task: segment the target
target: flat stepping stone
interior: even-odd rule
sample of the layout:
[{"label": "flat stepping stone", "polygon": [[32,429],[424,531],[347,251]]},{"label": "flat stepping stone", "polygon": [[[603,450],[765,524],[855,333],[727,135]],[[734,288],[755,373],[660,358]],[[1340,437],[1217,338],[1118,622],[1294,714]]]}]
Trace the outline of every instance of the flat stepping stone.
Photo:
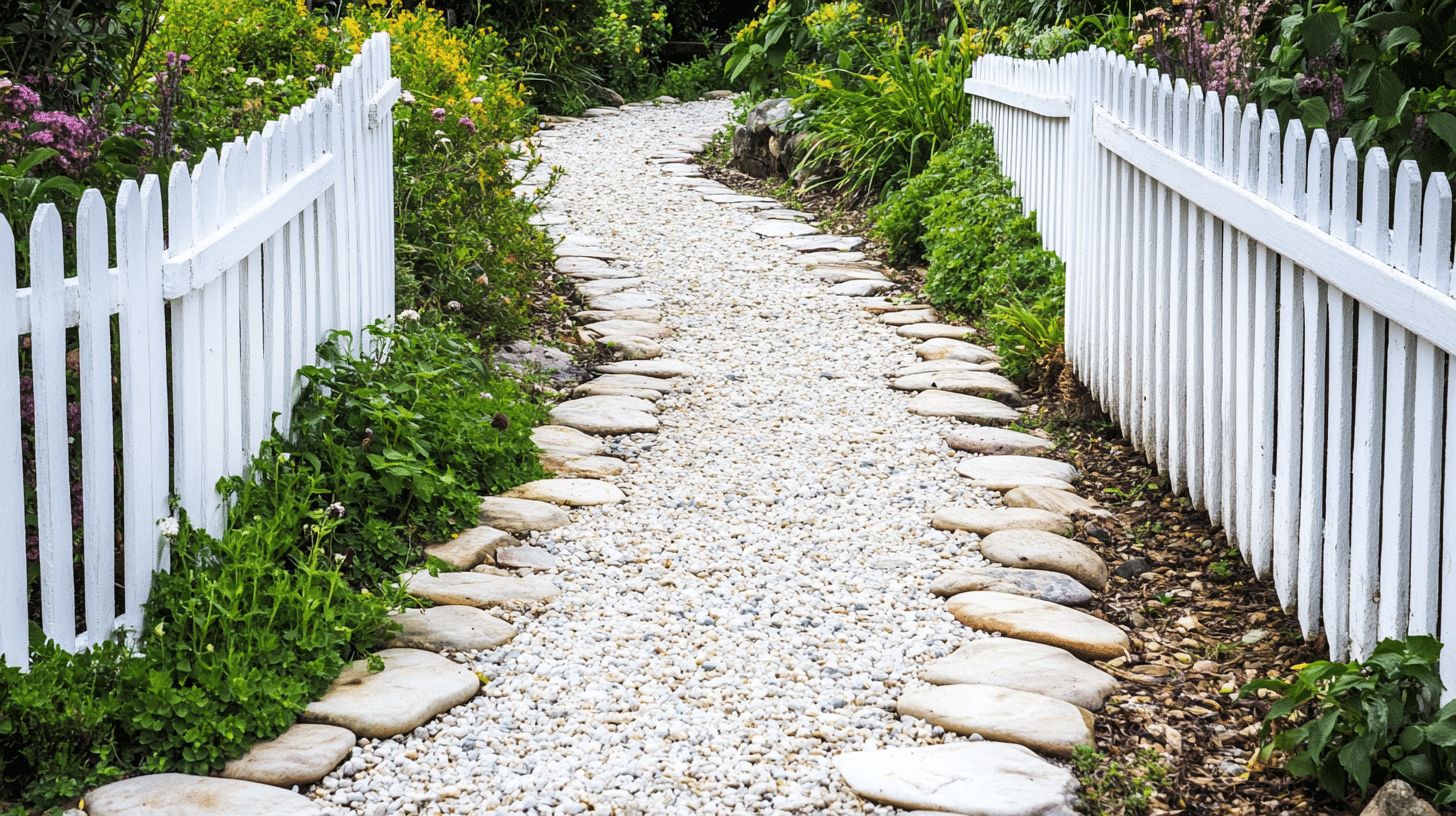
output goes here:
[{"label": "flat stepping stone", "polygon": [[811,220],[815,218],[814,214],[790,209],[778,208],[780,209],[771,209],[762,211],[758,213],[758,218],[784,220]]},{"label": "flat stepping stone", "polygon": [[583,245],[563,243],[554,248],[555,255],[559,258],[592,258],[605,261],[619,259],[619,255],[601,247],[594,247]]},{"label": "flat stepping stone", "polygon": [[625,335],[643,337],[656,340],[664,339],[674,333],[672,329],[653,322],[633,320],[612,319],[589,324],[585,328],[602,336]]},{"label": "flat stepping stone", "polygon": [[517,546],[503,549],[498,553],[497,566],[514,569],[553,569],[559,567],[559,559],[544,548],[532,546]]},{"label": "flat stepping stone", "polygon": [[948,432],[945,436],[947,444],[953,449],[972,453],[1001,456],[1010,455],[1033,455],[1050,449],[1053,445],[1051,441],[1032,435],[1008,429],[978,426],[958,429]]},{"label": "flat stepping stone", "polygon": [[680,165],[668,165],[661,168],[664,172],[680,177],[703,178],[703,174],[700,167],[696,165]]},{"label": "flat stepping stone", "polygon": [[532,429],[532,441],[542,450],[556,453],[586,456],[608,453],[609,446],[600,440],[571,427],[552,425],[543,425]]},{"label": "flat stepping stone", "polygon": [[800,222],[768,219],[763,219],[749,227],[750,231],[761,236],[773,238],[782,238],[796,236],[815,235],[821,233],[818,228]]},{"label": "flat stepping stone", "polygon": [[1019,745],[985,741],[952,743],[839,754],[833,761],[850,788],[866,799],[900,808],[928,810],[973,816],[1073,816],[1078,782],[1070,772],[1044,760],[1029,749]]},{"label": "flat stepping stone", "polygon": [[511,624],[476,607],[463,605],[444,605],[423,609],[406,609],[392,616],[392,620],[402,625],[402,631],[389,639],[385,646],[393,648],[409,648],[436,652],[445,651],[488,650],[505,644],[515,637],[516,631]]},{"label": "flat stepping stone", "polygon": [[563,257],[556,260],[555,267],[559,272],[566,273],[593,270],[614,269],[607,261],[593,258],[577,257]]},{"label": "flat stepping stone", "polygon": [[1073,526],[1069,518],[1042,510],[1023,508],[999,508],[995,509],[958,507],[946,507],[935,512],[932,518],[932,527],[941,530],[963,530],[985,536],[997,531],[1025,529],[1038,530],[1070,536]]},{"label": "flat stepping stone", "polygon": [[926,663],[919,674],[922,680],[939,685],[970,683],[998,686],[1040,694],[1061,700],[1091,711],[1101,711],[1106,699],[1119,688],[1116,678],[1078,659],[1065,649],[1008,637],[974,639],[950,655]]},{"label": "flat stepping stone", "polygon": [[759,196],[745,195],[732,192],[724,193],[711,192],[704,194],[704,198],[714,203],[726,204],[749,203],[763,203],[777,206],[779,202],[774,199]]},{"label": "flat stepping stone", "polygon": [[613,294],[639,286],[646,280],[641,277],[632,277],[628,278],[593,280],[576,284],[577,292],[589,301],[596,297]]},{"label": "flat stepping stone", "polygon": [[879,321],[888,325],[899,326],[918,324],[929,324],[936,320],[937,314],[931,309],[920,309],[886,313],[879,316]]},{"label": "flat stepping stone", "polygon": [[999,364],[994,362],[973,363],[961,360],[941,359],[923,361],[906,365],[887,373],[886,376],[893,379],[926,373],[933,373],[951,371],[994,371],[999,369]]},{"label": "flat stepping stone", "polygon": [[319,806],[305,796],[271,785],[242,780],[163,773],[132,778],[110,784],[87,793],[84,798],[86,816],[209,816],[213,814],[235,816],[262,814],[269,816],[320,816]]},{"label": "flat stepping stone", "polygon": [[[565,425],[593,434],[612,435],[647,432],[656,432],[660,426],[659,421],[649,412],[620,406],[574,405],[564,403],[550,410],[549,417],[553,423]],[[602,399],[606,397],[589,397],[585,399]]]},{"label": "flat stepping stone", "polygon": [[639,277],[639,273],[619,268],[607,266],[605,267],[568,271],[562,273],[574,279],[586,281],[634,279]]},{"label": "flat stepping stone", "polygon": [[479,507],[479,518],[481,523],[509,532],[546,531],[570,524],[570,519],[564,511],[549,503],[491,496],[483,498]]},{"label": "flat stepping stone", "polygon": [[580,117],[586,119],[593,118],[602,118],[621,115],[621,111],[613,108],[605,108],[595,107],[584,110]]},{"label": "flat stepping stone", "polygon": [[1084,612],[1044,601],[996,592],[968,592],[949,598],[948,609],[961,623],[974,629],[1061,648],[1084,660],[1110,660],[1126,654],[1129,648],[1128,636],[1118,627]]},{"label": "flat stepping stone", "polygon": [[1021,400],[1021,392],[1014,382],[998,374],[984,371],[949,370],[916,374],[897,378],[890,383],[892,388],[905,391],[915,391],[936,390],[1017,400]]},{"label": "flat stepping stone", "polygon": [[570,217],[564,214],[541,212],[529,217],[528,222],[536,226],[558,226],[570,223]]},{"label": "flat stepping stone", "polygon": [[586,383],[607,386],[613,386],[653,390],[664,393],[672,391],[674,386],[671,380],[656,376],[633,373],[605,373]]},{"label": "flat stepping stone", "polygon": [[844,267],[810,267],[809,274],[813,277],[832,284],[864,280],[891,283],[886,277],[876,270]]},{"label": "flat stepping stone", "polygon": [[514,543],[516,539],[508,533],[500,529],[486,525],[481,525],[463,531],[451,540],[424,546],[424,552],[426,556],[437,558],[461,570],[468,570],[480,564],[494,561],[496,551],[499,547]]},{"label": "flat stepping stone", "polygon": [[898,328],[896,333],[901,336],[913,339],[928,339],[943,338],[960,339],[977,332],[975,328],[970,327],[933,323],[917,323],[915,324],[903,325]]},{"label": "flat stepping stone", "polygon": [[1059,572],[1074,578],[1091,589],[1098,591],[1104,590],[1111,574],[1104,560],[1086,545],[1053,533],[1039,530],[1011,529],[997,531],[984,536],[980,544],[981,554],[989,560],[1008,567]]},{"label": "flat stepping stone", "polygon": [[856,305],[872,314],[882,314],[888,312],[911,310],[918,310],[928,308],[927,304],[892,301],[884,298],[865,298]]},{"label": "flat stepping stone", "polygon": [[245,754],[229,762],[219,774],[223,778],[241,780],[284,788],[309,785],[323,778],[351,754],[357,737],[352,731],[337,726],[305,723],[296,723],[276,738],[255,743]]},{"label": "flat stepping stone", "polygon": [[1091,602],[1096,597],[1090,589],[1071,576],[1055,571],[1001,567],[981,567],[951,571],[938,576],[930,587],[931,592],[942,597],[950,597],[967,591],[994,591],[1034,598],[1066,606],[1080,606]]},{"label": "flat stepping stone", "polygon": [[646,389],[618,386],[586,383],[573,388],[571,392],[573,396],[581,397],[590,396],[626,396],[655,401],[663,396],[662,392],[651,389]]},{"label": "flat stepping stone", "polygon": [[830,251],[847,251],[856,249],[864,243],[864,238],[852,236],[826,235],[815,235],[784,238],[779,241],[782,245],[792,250],[803,253]]},{"label": "flat stepping stone", "polygon": [[1094,718],[1090,713],[1065,701],[1024,691],[987,685],[955,684],[916,689],[903,693],[896,703],[899,715],[915,717],[962,735],[978,734],[985,739],[1022,745],[1044,754],[1065,758],[1071,757],[1079,746],[1093,747]]},{"label": "flat stepping stone", "polygon": [[894,288],[898,285],[887,280],[862,280],[851,280],[831,286],[828,291],[830,294],[853,297],[863,297]]},{"label": "flat stepping stone", "polygon": [[941,337],[931,339],[915,347],[914,352],[921,358],[927,360],[952,359],[975,363],[980,363],[1001,360],[998,355],[978,345],[955,339]]},{"label": "flat stepping stone", "polygon": [[1084,512],[1109,518],[1113,513],[1098,504],[1071,491],[1053,487],[1033,486],[1019,486],[1003,494],[1002,501],[1007,507],[1035,508],[1061,514],[1069,517],[1078,512]]},{"label": "flat stepping stone", "polygon": [[649,361],[630,361],[611,363],[598,366],[596,370],[604,374],[626,375],[630,374],[658,378],[670,378],[696,375],[696,368],[686,363],[675,360],[653,360]]},{"label": "flat stepping stone", "polygon": [[618,396],[590,396],[571,400],[558,404],[555,408],[617,408],[648,413],[657,413],[659,409],[650,401],[638,398]]},{"label": "flat stepping stone", "polygon": [[635,308],[614,311],[602,310],[587,310],[576,313],[573,317],[586,324],[616,319],[641,321],[653,323],[660,323],[663,314],[658,310],[649,308]]},{"label": "flat stepping stone", "polygon": [[468,668],[432,652],[413,649],[385,649],[376,653],[386,667],[380,672],[371,672],[365,659],[355,661],[344,669],[321,699],[310,704],[299,717],[301,721],[334,725],[349,729],[361,738],[384,739],[409,732],[438,715],[473,698],[481,686],[480,678]]},{"label": "flat stepping stone", "polygon": [[601,480],[573,478],[555,478],[538,480],[519,485],[502,495],[511,498],[527,499],[571,506],[591,506],[618,503],[626,500],[626,496],[617,486]]},{"label": "flat stepping stone", "polygon": [[937,390],[925,390],[917,394],[907,405],[908,411],[922,416],[949,417],[975,422],[1010,422],[1020,418],[1021,414],[1014,409],[996,401],[976,396]]},{"label": "flat stepping stone", "polygon": [[596,342],[606,347],[615,355],[624,360],[643,360],[657,358],[662,354],[661,346],[655,341],[647,338],[623,335],[614,335],[601,338]]},{"label": "flat stepping stone", "polygon": [[572,245],[594,247],[603,247],[602,240],[591,234],[576,232],[564,234],[561,239],[562,243]]},{"label": "flat stepping stone", "polygon": [[606,311],[621,311],[631,309],[652,309],[661,305],[661,300],[654,296],[642,293],[614,293],[591,297],[588,302],[592,309]]},{"label": "flat stepping stone", "polygon": [[999,491],[1005,491],[1026,485],[1048,487],[1070,490],[1081,474],[1070,464],[1051,459],[1018,455],[976,456],[962,461],[957,468],[957,472],[976,486]]},{"label": "flat stepping stone", "polygon": [[426,570],[402,575],[401,580],[409,594],[442,605],[453,605],[486,608],[517,602],[544,602],[559,596],[559,591],[549,579],[530,577],[511,577],[475,572],[442,573],[432,576]]},{"label": "flat stepping stone", "polygon": [[624,475],[628,469],[622,460],[608,456],[589,455],[585,456],[565,454],[553,452],[543,452],[538,459],[544,469],[560,477],[575,478],[600,478]]},{"label": "flat stepping stone", "polygon": [[801,255],[789,258],[787,262],[791,264],[803,265],[816,264],[828,264],[833,265],[853,263],[866,263],[879,266],[879,262],[867,261],[864,253],[855,251],[829,251],[808,255]]}]

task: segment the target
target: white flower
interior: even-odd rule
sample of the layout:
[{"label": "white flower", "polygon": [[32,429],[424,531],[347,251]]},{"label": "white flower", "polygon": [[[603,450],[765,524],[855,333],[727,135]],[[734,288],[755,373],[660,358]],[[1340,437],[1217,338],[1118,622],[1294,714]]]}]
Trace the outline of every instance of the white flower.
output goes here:
[{"label": "white flower", "polygon": [[313,83],[318,81],[318,76],[310,76],[306,78],[307,82]]},{"label": "white flower", "polygon": [[343,562],[345,558],[345,555],[341,553],[337,553],[333,555],[335,562]]},{"label": "white flower", "polygon": [[484,82],[488,81],[489,77],[486,75],[482,75],[477,77],[477,81]]},{"label": "white flower", "polygon": [[485,399],[492,399],[493,395],[488,392],[480,392],[480,398]]},{"label": "white flower", "polygon": [[483,103],[483,97],[477,96],[470,99],[471,104],[479,105]]},{"label": "white flower", "polygon": [[402,321],[405,320],[417,320],[421,317],[417,311],[410,309],[406,309],[398,314],[398,319]]},{"label": "white flower", "polygon": [[435,130],[433,135],[438,137],[445,136],[445,135],[444,131],[439,130]]},{"label": "white flower", "polygon": [[402,91],[401,98],[404,103],[411,104],[415,102],[416,100],[413,94],[407,90]]},{"label": "white flower", "polygon": [[265,84],[263,79],[256,77],[248,77],[245,81],[245,86],[261,86]]},{"label": "white flower", "polygon": [[443,137],[438,140],[440,144],[452,144],[452,140],[447,137]]},{"label": "white flower", "polygon": [[158,521],[158,528],[161,535],[169,539],[173,539],[177,537],[180,531],[180,525],[178,519],[174,517],[168,517]]},{"label": "white flower", "polygon": [[236,67],[230,66],[224,69],[224,73],[232,74],[236,72]]},{"label": "white flower", "polygon": [[156,78],[157,77],[153,76],[152,77],[148,77],[146,81],[151,84],[153,84],[156,82]]},{"label": "white flower", "polygon": [[290,81],[294,80],[295,76],[291,74],[286,76],[285,80]]},{"label": "white flower", "polygon": [[277,460],[280,463],[287,463],[291,457],[289,453],[283,452],[278,455]]},{"label": "white flower", "polygon": [[274,80],[274,84],[278,86],[282,86],[285,84],[285,80],[281,79]]}]

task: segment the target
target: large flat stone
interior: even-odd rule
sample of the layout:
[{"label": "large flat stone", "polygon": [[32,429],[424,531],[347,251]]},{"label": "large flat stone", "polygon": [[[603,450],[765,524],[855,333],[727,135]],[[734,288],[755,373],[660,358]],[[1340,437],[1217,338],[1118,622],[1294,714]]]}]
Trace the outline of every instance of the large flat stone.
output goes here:
[{"label": "large flat stone", "polygon": [[1020,389],[1010,380],[998,374],[985,371],[951,370],[916,374],[897,378],[891,382],[891,387],[898,390],[913,391],[937,390],[995,398],[1002,398],[1019,401],[1021,397]]},{"label": "large flat stone", "polygon": [[1114,677],[1078,659],[1063,648],[1009,637],[975,639],[948,655],[925,664],[920,674],[922,680],[939,685],[969,683],[999,686],[1040,694],[1061,700],[1091,711],[1101,710],[1107,698],[1117,690],[1118,682]]},{"label": "large flat stone", "polygon": [[898,312],[889,312],[879,316],[880,322],[894,326],[901,326],[932,322],[937,318],[934,309],[922,309]]},{"label": "large flat stone", "polygon": [[623,360],[644,360],[659,357],[662,353],[662,347],[655,341],[647,338],[625,335],[614,335],[601,338],[596,342],[608,349],[611,353]]},{"label": "large flat stone", "polygon": [[926,339],[943,338],[962,339],[968,335],[977,333],[975,329],[971,327],[950,325],[934,323],[918,323],[914,324],[902,325],[896,330],[898,335],[913,339]]},{"label": "large flat stone", "polygon": [[638,398],[621,396],[591,396],[574,399],[560,403],[555,408],[621,409],[649,413],[656,413],[659,408],[651,401]]},{"label": "large flat stone", "polygon": [[838,754],[833,761],[850,788],[866,799],[907,809],[919,809],[973,816],[1072,816],[1078,782],[1068,771],[1053,765],[1023,746],[981,741]]},{"label": "large flat stone", "polygon": [[613,484],[595,479],[571,478],[556,478],[532,481],[516,486],[502,495],[509,498],[525,499],[574,506],[590,506],[616,503],[627,500],[625,494]]},{"label": "large flat stone", "polygon": [[779,238],[814,235],[820,232],[817,228],[798,222],[773,219],[760,219],[749,227],[750,231],[758,235],[766,237]]},{"label": "large flat stone", "polygon": [[570,427],[550,425],[543,425],[532,429],[532,441],[542,450],[556,453],[585,456],[604,454],[609,451],[609,446],[597,438]]},{"label": "large flat stone", "polygon": [[619,255],[604,248],[572,243],[561,243],[553,250],[558,258],[571,258],[571,257],[596,259],[605,261],[619,259]]},{"label": "large flat stone", "polygon": [[473,572],[442,573],[432,576],[426,570],[402,575],[401,580],[409,594],[442,605],[455,605],[488,608],[519,601],[534,603],[548,601],[558,596],[560,592],[549,579],[536,577],[511,577]]},{"label": "large flat stone", "polygon": [[898,285],[887,280],[860,280],[849,280],[832,286],[827,290],[831,294],[852,297],[864,297],[894,288]]},{"label": "large flat stone", "polygon": [[468,668],[432,652],[413,649],[385,649],[377,653],[386,667],[380,672],[369,672],[367,660],[358,660],[346,667],[321,699],[310,704],[300,716],[301,721],[343,726],[362,738],[383,739],[409,732],[438,715],[473,698],[480,688],[480,678]]},{"label": "large flat stone", "polygon": [[652,309],[661,305],[660,298],[640,292],[636,293],[620,292],[590,297],[589,304],[592,309],[607,311],[621,311],[629,309]]},{"label": "large flat stone", "polygon": [[1020,486],[1006,492],[1001,499],[1007,507],[1036,508],[1068,516],[1078,512],[1086,512],[1101,516],[1112,516],[1111,512],[1096,503],[1069,490],[1040,486]]},{"label": "large flat stone", "polygon": [[549,452],[545,452],[539,457],[543,468],[559,477],[574,478],[599,478],[624,475],[628,467],[622,460],[607,456],[582,456]]},{"label": "large flat stone", "polygon": [[277,737],[256,743],[243,755],[229,762],[220,773],[222,778],[243,780],[285,788],[312,784],[325,776],[350,754],[357,738],[352,731],[337,726],[305,723],[296,723]]},{"label": "large flat stone", "polygon": [[318,816],[320,809],[313,801],[299,794],[270,785],[242,780],[166,773],[137,777],[113,783],[87,793],[84,798],[88,816],[250,816]]},{"label": "large flat stone", "polygon": [[661,312],[655,309],[624,309],[615,311],[599,310],[588,310],[577,312],[574,316],[577,320],[585,324],[617,319],[628,320],[634,320],[655,323],[661,322],[662,316]]},{"label": "large flat stone", "polygon": [[827,264],[840,265],[850,263],[865,263],[878,266],[879,262],[867,261],[864,252],[846,251],[829,251],[807,255],[801,255],[789,258],[787,262],[796,265]]},{"label": "large flat stone", "polygon": [[673,330],[660,324],[644,321],[613,319],[589,324],[585,328],[603,336],[626,335],[644,337],[659,340],[673,335]]},{"label": "large flat stone", "polygon": [[[888,378],[895,379],[919,374],[955,371],[994,371],[999,369],[999,363],[991,362],[973,363],[961,360],[945,359],[923,361],[903,366],[886,374]],[[883,314],[895,314],[892,312],[887,312]]]},{"label": "large flat stone", "polygon": [[809,275],[830,284],[837,284],[846,282],[863,280],[884,283],[892,283],[882,274],[876,270],[861,268],[835,267],[817,267],[809,267]]},{"label": "large flat stone", "polygon": [[559,508],[549,503],[493,496],[483,498],[479,507],[479,517],[481,523],[509,532],[545,531],[570,524],[570,517]]},{"label": "large flat stone", "polygon": [[497,566],[513,569],[553,569],[559,566],[559,559],[544,548],[532,546],[516,546],[502,549],[498,555]]},{"label": "large flat stone", "polygon": [[955,450],[988,455],[1033,455],[1051,448],[1052,442],[1026,433],[1000,428],[974,426],[950,431],[945,436],[948,445]]},{"label": "large flat stone", "polygon": [[936,390],[925,390],[917,394],[907,405],[909,412],[924,416],[949,417],[974,422],[1008,422],[1018,420],[1021,415],[1016,410],[996,401],[975,396]]},{"label": "large flat stone", "polygon": [[902,716],[917,717],[947,730],[966,735],[979,734],[986,739],[1022,745],[1039,752],[1063,758],[1070,757],[1078,746],[1093,746],[1094,719],[1090,713],[1067,702],[1038,694],[990,685],[957,684],[934,686],[907,691],[897,700],[897,711]]},{"label": "large flat stone", "polygon": [[436,652],[448,650],[456,651],[493,649],[510,641],[516,634],[515,628],[508,623],[476,607],[461,605],[445,605],[424,609],[404,609],[392,618],[404,627],[384,645],[395,648],[410,648]]},{"label": "large flat stone", "polygon": [[468,570],[480,564],[493,561],[498,548],[516,543],[516,539],[504,530],[486,525],[481,525],[463,531],[451,540],[424,546],[424,553],[428,556],[437,558],[461,570]]},{"label": "large flat stone", "polygon": [[1038,486],[1070,490],[1080,475],[1074,466],[1064,462],[1031,456],[1013,455],[994,455],[966,459],[957,466],[957,473],[970,481],[972,485],[992,490],[1005,491],[1024,486]]},{"label": "large flat stone", "polygon": [[798,252],[804,253],[830,251],[848,251],[856,249],[865,242],[863,238],[851,236],[827,235],[812,235],[779,239],[779,243],[788,248]]},{"label": "large flat stone", "polygon": [[1109,579],[1109,570],[1103,559],[1086,545],[1054,533],[1037,530],[1013,529],[993,532],[983,538],[979,545],[982,555],[990,561],[1009,567],[1055,571],[1069,575],[1090,588],[1099,591],[1105,588]]},{"label": "large flat stone", "polygon": [[591,433],[606,435],[613,435],[644,432],[656,432],[660,426],[658,421],[650,412],[615,406],[574,406],[563,404],[551,409],[549,416],[553,423],[569,426]]},{"label": "large flat stone", "polygon": [[639,277],[637,272],[604,265],[600,267],[580,269],[573,269],[569,271],[561,269],[561,263],[570,260],[591,260],[588,259],[560,258],[557,263],[558,271],[567,276],[577,280],[589,281],[606,280],[621,280]]},{"label": "large flat stone", "polygon": [[576,285],[578,293],[596,308],[601,308],[596,305],[594,298],[622,292],[636,287],[645,282],[645,278],[637,277],[632,278],[610,279],[603,279],[581,282]]},{"label": "large flat stone", "polygon": [[591,384],[639,389],[650,389],[665,393],[670,391],[675,387],[670,380],[661,377],[632,373],[607,373],[587,382]]},{"label": "large flat stone", "polygon": [[936,511],[932,518],[932,526],[941,530],[963,530],[985,536],[1000,530],[1026,529],[1047,531],[1069,536],[1072,531],[1071,521],[1066,517],[1040,510],[1020,508],[999,508],[995,509],[956,507],[947,507]]},{"label": "large flat stone", "polygon": [[996,592],[968,592],[952,597],[948,603],[949,611],[963,624],[975,629],[1062,648],[1085,660],[1110,660],[1125,654],[1130,646],[1127,636],[1119,627],[1084,612],[1044,601]]},{"label": "large flat stone", "polygon": [[954,339],[941,337],[928,340],[914,347],[916,355],[926,360],[953,359],[976,363],[1001,360],[998,355],[978,345]]},{"label": "large flat stone", "polygon": [[1078,606],[1089,603],[1096,596],[1089,588],[1072,577],[1060,572],[1036,569],[1022,569],[1006,567],[980,567],[956,570],[942,574],[933,582],[930,589],[936,595],[947,597],[969,591],[995,591],[1035,598],[1063,605]]},{"label": "large flat stone", "polygon": [[662,397],[663,393],[655,390],[594,383],[584,383],[573,388],[571,394],[576,397],[597,396],[627,396],[652,401],[656,401]]},{"label": "large flat stone", "polygon": [[641,360],[610,363],[598,366],[596,370],[604,374],[621,375],[637,375],[655,378],[671,378],[694,375],[697,371],[692,365],[675,360]]}]

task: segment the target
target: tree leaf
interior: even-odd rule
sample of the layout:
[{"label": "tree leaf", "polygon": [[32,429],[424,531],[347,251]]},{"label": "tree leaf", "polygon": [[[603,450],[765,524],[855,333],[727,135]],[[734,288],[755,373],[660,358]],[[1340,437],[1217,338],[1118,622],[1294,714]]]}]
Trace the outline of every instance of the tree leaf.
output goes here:
[{"label": "tree leaf", "polygon": [[1312,56],[1323,57],[1339,42],[1341,30],[1340,17],[1332,11],[1319,11],[1304,20],[1302,42],[1307,53]]},{"label": "tree leaf", "polygon": [[1382,48],[1389,52],[1410,44],[1419,44],[1421,40],[1420,33],[1415,29],[1408,26],[1400,26],[1390,31],[1382,41]]},{"label": "tree leaf", "polygon": [[1437,111],[1426,114],[1426,126],[1441,139],[1451,150],[1456,151],[1456,115],[1443,111]]}]

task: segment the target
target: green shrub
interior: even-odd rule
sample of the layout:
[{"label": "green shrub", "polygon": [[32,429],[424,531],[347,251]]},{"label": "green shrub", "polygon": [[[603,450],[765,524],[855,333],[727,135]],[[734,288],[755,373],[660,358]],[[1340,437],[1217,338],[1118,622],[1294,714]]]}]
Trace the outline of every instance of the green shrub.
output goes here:
[{"label": "green shrub", "polygon": [[689,62],[671,66],[664,73],[658,86],[658,93],[668,95],[685,101],[699,99],[708,91],[723,88],[726,82],[721,59],[715,56],[697,58]]},{"label": "green shrub", "polygon": [[[901,265],[925,258],[924,222],[930,212],[930,200],[945,189],[980,187],[1001,178],[991,130],[985,125],[977,124],[958,135],[949,147],[933,157],[923,172],[910,179],[902,189],[893,192],[870,212],[877,234],[886,246],[892,264]],[[1009,181],[1003,189],[1010,193]]]},{"label": "green shrub", "polygon": [[726,58],[726,74],[729,81],[747,89],[753,98],[763,98],[770,90],[782,85],[787,75],[786,70],[796,64],[800,53],[808,43],[808,31],[803,20],[812,6],[809,0],[771,0],[763,16],[749,21],[733,33],[731,40],[721,52]]},{"label": "green shrub", "polygon": [[[1277,679],[1259,679],[1241,688],[1240,697],[1265,688],[1281,696],[1265,716],[1260,733],[1260,759],[1266,762],[1276,749],[1290,756],[1285,770],[1298,777],[1317,776],[1323,789],[1342,800],[1352,785],[1358,792],[1396,776],[1433,793],[1435,804],[1442,805],[1456,801],[1456,782],[1452,781],[1456,760],[1456,701],[1435,710],[1444,689],[1438,671],[1441,643],[1424,634],[1404,641],[1383,640],[1367,660],[1345,663],[1319,661],[1300,667],[1292,683]],[[1273,726],[1282,719],[1287,724],[1270,739]]]}]

